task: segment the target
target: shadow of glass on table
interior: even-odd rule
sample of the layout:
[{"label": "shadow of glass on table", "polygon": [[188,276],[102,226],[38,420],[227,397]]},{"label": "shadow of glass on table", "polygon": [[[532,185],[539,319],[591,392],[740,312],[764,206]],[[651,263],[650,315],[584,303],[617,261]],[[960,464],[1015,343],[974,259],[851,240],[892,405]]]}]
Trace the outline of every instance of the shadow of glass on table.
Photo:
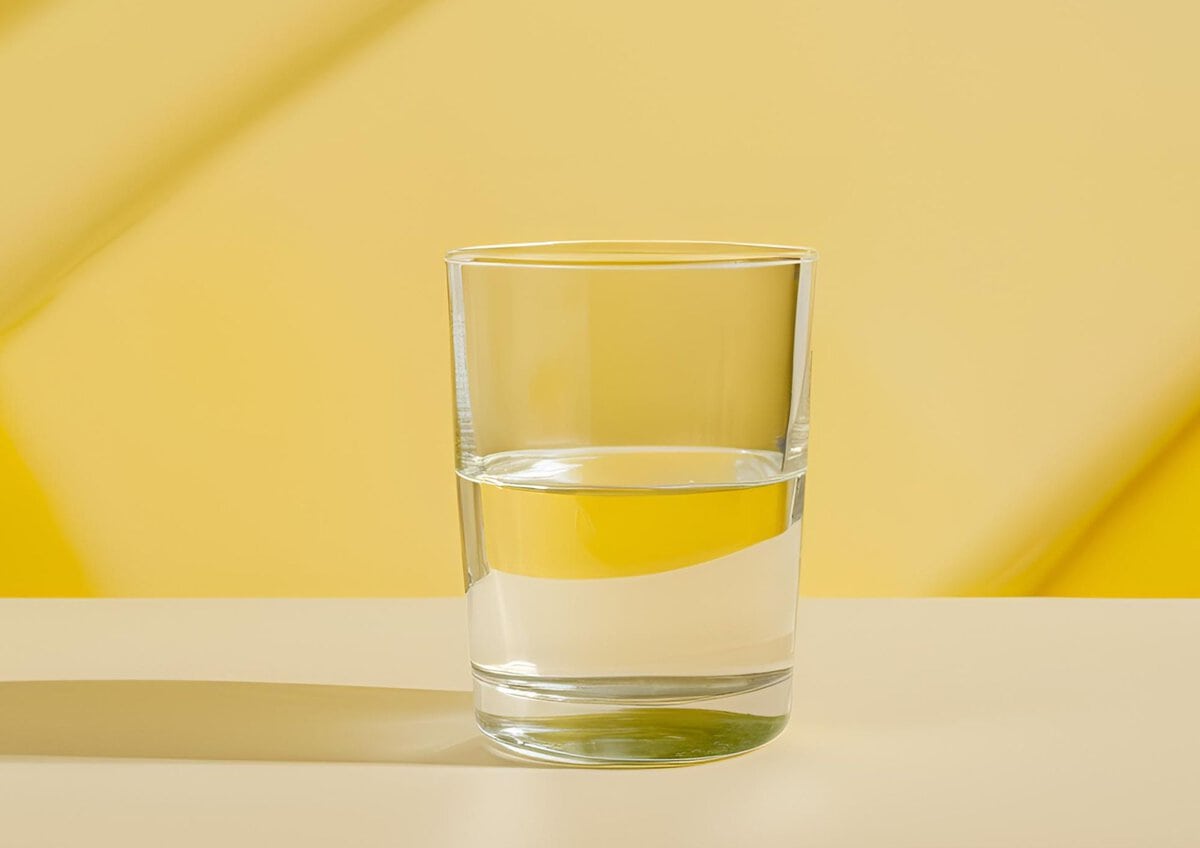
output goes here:
[{"label": "shadow of glass on table", "polygon": [[472,694],[468,692],[321,685],[203,681],[119,680],[60,681],[0,681],[0,756],[428,764],[517,767],[534,765],[505,758],[490,746],[474,725]]}]

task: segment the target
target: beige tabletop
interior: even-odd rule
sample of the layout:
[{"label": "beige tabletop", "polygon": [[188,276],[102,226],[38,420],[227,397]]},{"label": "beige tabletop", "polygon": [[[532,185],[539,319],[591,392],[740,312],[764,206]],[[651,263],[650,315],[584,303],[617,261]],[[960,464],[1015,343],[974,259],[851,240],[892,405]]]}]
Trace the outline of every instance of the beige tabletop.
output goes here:
[{"label": "beige tabletop", "polygon": [[493,755],[472,729],[462,600],[0,600],[0,805],[0,847],[44,846],[806,846],[1018,846],[1163,848],[1200,845],[1200,601],[942,600],[802,601],[796,705],[789,729],[770,746],[741,758],[683,769],[593,770],[528,766]]}]

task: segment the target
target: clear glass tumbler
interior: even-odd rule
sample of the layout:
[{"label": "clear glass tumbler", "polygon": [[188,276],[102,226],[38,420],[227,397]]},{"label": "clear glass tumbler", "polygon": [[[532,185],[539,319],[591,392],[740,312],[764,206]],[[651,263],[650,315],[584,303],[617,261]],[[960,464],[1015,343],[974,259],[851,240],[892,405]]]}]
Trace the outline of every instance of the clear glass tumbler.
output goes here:
[{"label": "clear glass tumbler", "polygon": [[561,242],[457,249],[447,254],[457,415],[457,469],[477,719],[483,732],[513,752],[545,760],[600,765],[679,764],[733,755],[762,745],[782,731],[789,711],[808,429],[809,331],[815,252],[806,248],[707,242]]}]

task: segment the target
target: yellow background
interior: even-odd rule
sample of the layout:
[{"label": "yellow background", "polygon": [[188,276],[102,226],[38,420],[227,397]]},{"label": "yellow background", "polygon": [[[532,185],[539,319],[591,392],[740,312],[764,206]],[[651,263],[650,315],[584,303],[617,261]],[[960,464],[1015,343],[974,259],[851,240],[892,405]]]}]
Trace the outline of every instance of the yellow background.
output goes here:
[{"label": "yellow background", "polygon": [[1200,13],[1192,3],[658,2],[561,3],[554,0],[226,0],[160,3],[10,0],[0,12],[0,595],[423,595],[461,592],[454,493],[443,250],[463,244],[566,238],[697,238],[809,243],[821,249],[814,341],[813,439],[802,589],[813,594],[1200,594],[1200,429],[1191,422],[1200,393],[1200,116],[1200,55],[1193,49]]}]

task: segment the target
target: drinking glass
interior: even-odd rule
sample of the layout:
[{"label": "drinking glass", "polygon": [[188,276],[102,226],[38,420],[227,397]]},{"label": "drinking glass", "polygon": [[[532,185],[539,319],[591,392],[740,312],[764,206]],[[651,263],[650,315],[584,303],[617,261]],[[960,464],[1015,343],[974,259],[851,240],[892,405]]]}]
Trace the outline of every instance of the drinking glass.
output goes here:
[{"label": "drinking glass", "polygon": [[807,248],[733,243],[588,241],[460,248],[447,254],[456,410],[456,460],[477,722],[484,733],[512,752],[550,761],[602,765],[670,764],[725,757],[760,746],[783,730],[789,711],[808,433],[809,333],[815,252]]}]

